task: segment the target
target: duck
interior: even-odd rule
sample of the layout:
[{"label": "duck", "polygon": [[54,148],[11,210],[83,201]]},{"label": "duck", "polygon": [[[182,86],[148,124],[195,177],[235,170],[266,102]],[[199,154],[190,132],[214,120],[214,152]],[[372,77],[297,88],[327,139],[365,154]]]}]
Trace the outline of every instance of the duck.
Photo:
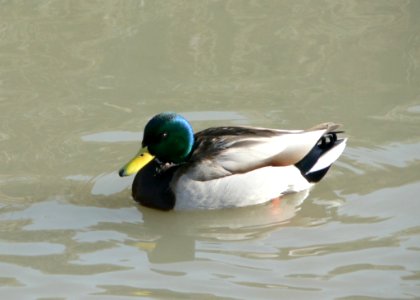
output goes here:
[{"label": "duck", "polygon": [[163,112],[152,117],[145,126],[140,151],[119,170],[120,177],[136,174],[132,184],[132,198],[143,206],[160,210],[206,210],[242,207],[262,204],[291,193],[295,193],[309,189],[323,178],[332,165],[342,154],[346,146],[347,139],[340,136],[344,131],[338,129],[341,125],[331,122],[323,123],[305,130],[288,130],[243,126],[224,126],[208,128],[195,133],[190,123],[180,114],[172,112]]}]

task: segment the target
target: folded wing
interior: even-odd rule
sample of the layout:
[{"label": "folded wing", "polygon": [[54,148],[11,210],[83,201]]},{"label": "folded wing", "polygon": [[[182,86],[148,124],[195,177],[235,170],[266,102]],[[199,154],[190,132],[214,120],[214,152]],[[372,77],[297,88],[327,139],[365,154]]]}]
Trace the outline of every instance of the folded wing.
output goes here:
[{"label": "folded wing", "polygon": [[[191,158],[197,168],[196,173],[200,180],[207,180],[239,173],[244,173],[267,166],[280,166],[299,165],[298,163],[305,159],[305,173],[316,165],[317,160],[334,147],[337,141],[338,125],[331,123],[324,123],[307,130],[281,130],[246,127],[227,127],[209,128],[196,134],[196,149]],[[328,162],[335,156],[339,156],[342,151],[335,151],[334,155],[325,158],[319,168],[329,165],[334,161]],[[199,171],[200,164],[206,165],[206,173]],[[331,139],[331,143],[327,146],[326,139]],[[321,151],[313,151],[320,147]]]}]

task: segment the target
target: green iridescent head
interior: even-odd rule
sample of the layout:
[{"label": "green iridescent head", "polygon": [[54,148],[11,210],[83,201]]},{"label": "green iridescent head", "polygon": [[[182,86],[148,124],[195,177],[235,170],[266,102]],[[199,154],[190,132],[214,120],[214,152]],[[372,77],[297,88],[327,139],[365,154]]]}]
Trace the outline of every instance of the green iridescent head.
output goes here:
[{"label": "green iridescent head", "polygon": [[120,176],[126,176],[136,173],[145,165],[155,157],[160,161],[164,163],[182,163],[187,159],[192,149],[194,142],[194,135],[192,127],[186,119],[175,113],[165,112],[154,116],[147,124],[145,128],[142,144],[142,148],[136,156],[119,171]]}]

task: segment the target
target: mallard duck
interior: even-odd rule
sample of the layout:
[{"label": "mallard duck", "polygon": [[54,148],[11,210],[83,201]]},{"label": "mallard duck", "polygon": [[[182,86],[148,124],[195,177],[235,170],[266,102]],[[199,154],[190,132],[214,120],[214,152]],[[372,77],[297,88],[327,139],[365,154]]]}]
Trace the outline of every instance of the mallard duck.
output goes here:
[{"label": "mallard duck", "polygon": [[306,190],[324,177],[331,165],[343,152],[347,139],[336,136],[344,131],[337,130],[339,125],[332,123],[324,123],[306,130],[285,130],[239,126],[213,127],[194,133],[191,125],[185,118],[178,114],[166,111],[155,116],[145,126],[141,150],[119,172],[120,177],[136,174],[132,187],[132,196],[136,201],[145,206],[163,210],[176,209],[180,210],[217,209],[231,207],[240,207],[264,203],[286,194]]}]

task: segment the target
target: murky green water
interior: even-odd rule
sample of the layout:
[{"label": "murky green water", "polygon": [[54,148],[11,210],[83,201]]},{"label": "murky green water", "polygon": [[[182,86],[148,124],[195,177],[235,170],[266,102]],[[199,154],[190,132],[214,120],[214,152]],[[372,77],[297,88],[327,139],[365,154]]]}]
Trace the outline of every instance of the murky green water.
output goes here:
[{"label": "murky green water", "polygon": [[[117,299],[148,298],[171,299],[330,299],[371,298],[412,299],[420,297],[420,1],[59,1],[2,1],[0,6],[0,294],[2,299]],[[197,130],[213,125],[236,124],[284,128],[305,128],[324,121],[342,122],[350,139],[346,152],[327,176],[302,203],[303,194],[288,197],[281,204],[220,211],[188,213],[155,211],[138,206],[131,200],[129,187],[133,178],[121,179],[116,172],[137,149],[144,123],[159,111],[176,111],[185,115]]]}]

